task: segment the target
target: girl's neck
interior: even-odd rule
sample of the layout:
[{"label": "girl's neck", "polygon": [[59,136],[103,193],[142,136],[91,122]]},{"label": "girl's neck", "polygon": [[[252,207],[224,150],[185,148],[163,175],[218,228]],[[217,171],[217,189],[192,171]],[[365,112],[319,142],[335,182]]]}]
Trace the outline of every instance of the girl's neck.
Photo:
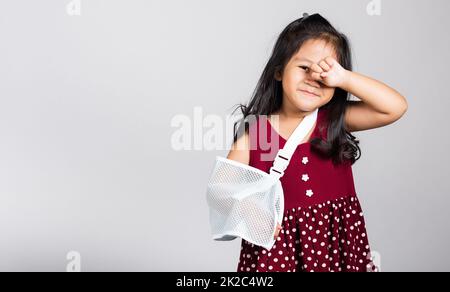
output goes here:
[{"label": "girl's neck", "polygon": [[303,120],[303,118],[313,112],[307,112],[296,110],[288,110],[283,107],[281,107],[278,111],[273,114],[274,115],[279,115],[279,117],[281,120],[290,121],[298,121]]}]

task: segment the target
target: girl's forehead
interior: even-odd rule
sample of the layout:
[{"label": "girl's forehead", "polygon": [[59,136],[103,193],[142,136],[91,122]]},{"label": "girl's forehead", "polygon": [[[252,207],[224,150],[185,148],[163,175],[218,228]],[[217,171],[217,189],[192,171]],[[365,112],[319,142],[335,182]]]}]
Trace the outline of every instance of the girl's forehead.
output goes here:
[{"label": "girl's forehead", "polygon": [[329,56],[333,57],[333,58],[337,59],[336,52],[335,48],[333,44],[322,40],[316,40],[312,39],[314,40],[309,40],[302,44],[302,45],[296,54],[291,58],[295,61],[305,61],[310,62],[317,63]]}]

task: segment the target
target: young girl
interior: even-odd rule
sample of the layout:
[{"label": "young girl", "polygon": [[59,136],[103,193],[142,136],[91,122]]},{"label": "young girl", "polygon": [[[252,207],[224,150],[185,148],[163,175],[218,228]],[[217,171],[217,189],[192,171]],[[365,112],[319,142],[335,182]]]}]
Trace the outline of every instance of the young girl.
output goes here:
[{"label": "young girl", "polygon": [[[284,218],[274,235],[275,245],[270,250],[251,244],[243,239],[238,267],[238,272],[284,271],[288,272],[309,271],[325,271],[330,272],[351,271],[360,272],[377,270],[372,261],[363,215],[355,190],[351,167],[360,157],[359,141],[350,133],[389,125],[399,119],[407,111],[407,103],[404,97],[393,89],[380,82],[352,71],[351,54],[348,39],[319,14],[302,17],[287,26],[278,38],[271,56],[259,81],[253,97],[247,106],[239,105],[244,115],[240,125],[245,131],[234,132],[234,144],[227,158],[252,166],[268,173],[274,160],[261,158],[270,151],[257,143],[269,137],[276,137],[279,148],[283,147],[289,137],[305,116],[319,109],[315,126],[298,146],[281,181],[284,191],[285,205]],[[259,117],[249,127],[257,127],[255,132],[244,126],[246,118],[251,115]],[[359,97],[360,101],[349,101],[349,94]],[[255,138],[249,134],[257,132]]]}]

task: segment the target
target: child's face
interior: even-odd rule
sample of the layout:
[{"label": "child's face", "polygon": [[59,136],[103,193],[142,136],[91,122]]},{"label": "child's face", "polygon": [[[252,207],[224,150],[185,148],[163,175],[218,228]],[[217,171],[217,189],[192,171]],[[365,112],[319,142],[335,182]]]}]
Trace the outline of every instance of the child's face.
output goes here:
[{"label": "child's face", "polygon": [[308,40],[303,44],[298,52],[293,56],[285,67],[281,78],[277,76],[277,80],[282,81],[283,93],[283,100],[284,106],[290,106],[293,111],[299,110],[305,112],[309,112],[326,104],[333,98],[335,87],[328,87],[312,78],[309,68],[313,63],[317,63],[329,56],[337,59],[334,47],[322,40]]}]

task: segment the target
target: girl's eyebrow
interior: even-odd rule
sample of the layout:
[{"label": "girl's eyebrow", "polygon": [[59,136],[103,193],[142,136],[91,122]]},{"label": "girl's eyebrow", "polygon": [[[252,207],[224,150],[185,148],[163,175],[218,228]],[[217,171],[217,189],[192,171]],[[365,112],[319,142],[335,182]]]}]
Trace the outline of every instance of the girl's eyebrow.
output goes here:
[{"label": "girl's eyebrow", "polygon": [[299,57],[297,57],[293,60],[296,61],[307,61],[311,63],[313,63],[315,62],[307,58]]}]

